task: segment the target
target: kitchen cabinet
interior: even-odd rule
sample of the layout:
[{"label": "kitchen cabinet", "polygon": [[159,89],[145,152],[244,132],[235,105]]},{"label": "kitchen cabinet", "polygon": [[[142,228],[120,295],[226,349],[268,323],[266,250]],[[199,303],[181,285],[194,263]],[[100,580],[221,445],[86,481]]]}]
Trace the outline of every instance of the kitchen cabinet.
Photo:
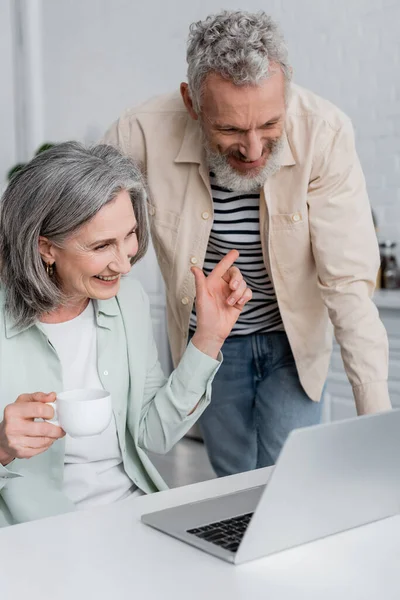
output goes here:
[{"label": "kitchen cabinet", "polygon": [[[386,328],[389,341],[389,391],[393,407],[400,407],[400,290],[377,290],[374,296],[374,301],[380,313],[380,317]],[[333,421],[347,418],[357,415],[351,387],[347,379],[342,360],[339,345],[334,342],[330,368],[327,380],[324,413],[324,421]]]}]

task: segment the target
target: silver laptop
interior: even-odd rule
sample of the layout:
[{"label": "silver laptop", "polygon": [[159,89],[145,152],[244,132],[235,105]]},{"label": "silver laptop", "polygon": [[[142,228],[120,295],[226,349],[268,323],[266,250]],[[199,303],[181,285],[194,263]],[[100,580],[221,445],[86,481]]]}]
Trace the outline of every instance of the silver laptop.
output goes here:
[{"label": "silver laptop", "polygon": [[400,410],[393,411],[295,430],[289,435],[267,485],[142,515],[143,522],[159,530],[231,563],[240,564],[304,543],[400,513]]}]

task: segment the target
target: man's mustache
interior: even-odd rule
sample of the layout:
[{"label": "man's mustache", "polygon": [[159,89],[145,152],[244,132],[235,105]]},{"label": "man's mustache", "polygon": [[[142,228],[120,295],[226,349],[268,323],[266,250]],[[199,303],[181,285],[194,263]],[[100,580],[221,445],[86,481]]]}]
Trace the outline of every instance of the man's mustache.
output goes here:
[{"label": "man's mustache", "polygon": [[[275,138],[267,141],[263,148],[262,155],[260,156],[264,156],[271,153],[277,145],[280,139],[281,138]],[[227,150],[223,155],[228,158],[230,157],[246,162],[248,158],[238,150]]]}]

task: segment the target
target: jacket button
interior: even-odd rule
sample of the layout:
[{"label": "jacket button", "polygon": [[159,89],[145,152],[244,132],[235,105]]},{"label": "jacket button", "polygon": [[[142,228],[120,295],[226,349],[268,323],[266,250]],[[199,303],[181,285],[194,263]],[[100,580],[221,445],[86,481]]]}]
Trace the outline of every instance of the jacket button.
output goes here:
[{"label": "jacket button", "polygon": [[185,298],[184,296],[181,300],[181,302],[183,305],[187,305],[189,302],[189,298],[185,296]]},{"label": "jacket button", "polygon": [[298,213],[296,213],[292,215],[292,221],[295,222],[299,222],[301,219],[301,215]]},{"label": "jacket button", "polygon": [[204,211],[201,216],[202,216],[203,219],[206,220],[208,219],[210,215],[208,211]]},{"label": "jacket button", "polygon": [[107,376],[108,375],[108,371],[106,369],[103,374],[105,375],[103,376]]},{"label": "jacket button", "polygon": [[193,264],[193,265],[197,264],[198,260],[197,258],[193,256],[190,260],[191,264]]}]

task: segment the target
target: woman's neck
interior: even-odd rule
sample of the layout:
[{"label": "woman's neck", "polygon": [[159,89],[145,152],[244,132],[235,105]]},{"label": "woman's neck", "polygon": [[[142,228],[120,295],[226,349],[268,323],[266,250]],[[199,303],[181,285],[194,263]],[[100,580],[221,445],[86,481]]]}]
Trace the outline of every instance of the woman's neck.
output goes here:
[{"label": "woman's neck", "polygon": [[51,324],[55,324],[69,321],[75,318],[81,314],[86,308],[90,301],[89,297],[75,302],[73,301],[68,302],[68,304],[59,306],[58,308],[48,313],[41,315],[39,320],[44,323]]}]

